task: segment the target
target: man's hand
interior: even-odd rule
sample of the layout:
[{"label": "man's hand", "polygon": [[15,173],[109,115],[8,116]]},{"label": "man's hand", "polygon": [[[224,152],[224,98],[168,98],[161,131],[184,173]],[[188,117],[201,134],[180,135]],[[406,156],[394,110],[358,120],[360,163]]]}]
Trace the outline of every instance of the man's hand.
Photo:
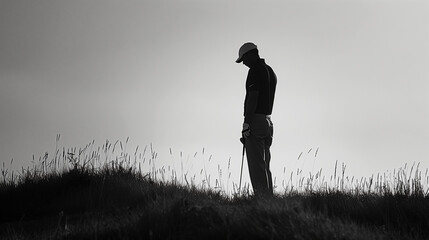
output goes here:
[{"label": "man's hand", "polygon": [[250,136],[250,125],[247,123],[243,123],[243,126],[242,135],[245,139],[246,138]]}]

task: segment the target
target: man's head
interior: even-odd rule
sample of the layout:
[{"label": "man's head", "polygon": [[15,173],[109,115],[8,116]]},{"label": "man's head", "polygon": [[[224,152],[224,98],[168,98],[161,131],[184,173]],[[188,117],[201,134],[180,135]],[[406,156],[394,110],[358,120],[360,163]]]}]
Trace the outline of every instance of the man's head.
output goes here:
[{"label": "man's head", "polygon": [[256,45],[250,42],[249,42],[242,45],[239,50],[239,56],[237,60],[235,61],[238,63],[243,62],[243,64],[249,67],[255,62],[260,59],[257,47]]}]

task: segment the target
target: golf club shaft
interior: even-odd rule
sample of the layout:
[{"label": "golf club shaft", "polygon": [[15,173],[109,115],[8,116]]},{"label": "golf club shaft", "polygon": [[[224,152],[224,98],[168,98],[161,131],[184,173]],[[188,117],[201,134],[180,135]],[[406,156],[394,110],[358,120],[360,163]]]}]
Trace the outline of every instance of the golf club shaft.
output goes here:
[{"label": "golf club shaft", "polygon": [[241,194],[241,185],[242,179],[243,165],[244,161],[245,149],[245,145],[243,141],[242,159],[241,168],[240,176],[239,187],[239,194]]}]

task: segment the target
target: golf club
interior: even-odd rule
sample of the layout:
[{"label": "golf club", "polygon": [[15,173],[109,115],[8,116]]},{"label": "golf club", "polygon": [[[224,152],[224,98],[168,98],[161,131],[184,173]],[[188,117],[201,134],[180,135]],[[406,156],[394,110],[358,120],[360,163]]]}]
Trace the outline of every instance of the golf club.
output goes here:
[{"label": "golf club", "polygon": [[241,170],[240,174],[239,189],[239,196],[241,193],[241,183],[242,179],[243,165],[244,161],[245,149],[245,138],[241,137],[243,138],[240,138],[240,142],[243,144],[242,157]]}]

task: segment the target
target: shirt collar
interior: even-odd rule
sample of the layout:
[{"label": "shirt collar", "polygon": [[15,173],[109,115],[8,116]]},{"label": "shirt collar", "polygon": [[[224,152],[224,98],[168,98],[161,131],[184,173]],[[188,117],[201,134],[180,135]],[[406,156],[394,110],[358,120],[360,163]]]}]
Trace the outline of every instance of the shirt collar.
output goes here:
[{"label": "shirt collar", "polygon": [[259,58],[261,59],[259,59],[256,61],[255,62],[250,68],[253,68],[257,66],[258,65],[265,64],[265,59]]}]

